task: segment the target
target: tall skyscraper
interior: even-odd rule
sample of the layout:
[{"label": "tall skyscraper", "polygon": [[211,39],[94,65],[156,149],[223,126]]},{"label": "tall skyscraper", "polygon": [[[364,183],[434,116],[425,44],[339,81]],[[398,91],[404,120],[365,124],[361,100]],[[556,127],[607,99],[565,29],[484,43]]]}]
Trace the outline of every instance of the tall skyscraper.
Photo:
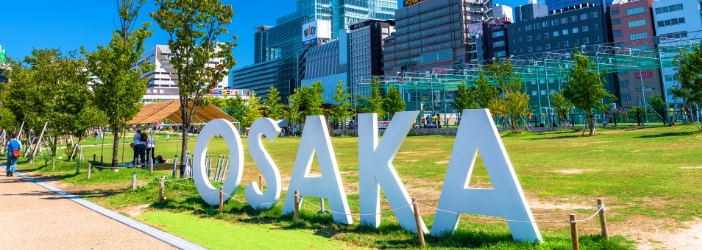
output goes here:
[{"label": "tall skyscraper", "polygon": [[297,11],[311,20],[328,20],[332,22],[332,32],[333,38],[336,38],[339,30],[347,28],[352,24],[359,23],[369,19],[375,19],[382,20],[393,19],[398,5],[397,0],[297,0]]},{"label": "tall skyscraper", "polygon": [[612,4],[613,0],[546,0],[546,5],[548,6],[548,10],[550,11],[565,8],[582,4],[586,4],[588,3],[598,5],[610,6]]}]

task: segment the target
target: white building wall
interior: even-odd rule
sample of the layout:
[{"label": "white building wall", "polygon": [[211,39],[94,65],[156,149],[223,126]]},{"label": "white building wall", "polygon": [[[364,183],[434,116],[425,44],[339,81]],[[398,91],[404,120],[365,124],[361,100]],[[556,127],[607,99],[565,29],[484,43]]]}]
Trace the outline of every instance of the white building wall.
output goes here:
[{"label": "white building wall", "polygon": [[[678,34],[674,35],[680,41],[674,42],[672,39],[668,40],[662,38],[660,46],[680,46],[693,41],[694,35],[697,31],[702,30],[702,16],[700,6],[700,0],[660,0],[652,3],[654,23],[657,36],[662,37],[671,34]],[[670,93],[671,88],[678,85],[678,82],[669,77],[677,73],[673,67],[664,67],[662,70],[662,80],[664,81],[665,95],[668,103],[675,103],[675,101]],[[663,26],[659,25],[660,21],[665,22],[668,20],[676,19],[681,20],[678,18],[684,18],[684,23],[673,24],[669,25],[664,24]],[[665,11],[658,9],[676,5],[682,3],[683,10]],[[697,42],[699,42],[699,38],[696,38]],[[666,44],[666,40],[671,43]]]}]

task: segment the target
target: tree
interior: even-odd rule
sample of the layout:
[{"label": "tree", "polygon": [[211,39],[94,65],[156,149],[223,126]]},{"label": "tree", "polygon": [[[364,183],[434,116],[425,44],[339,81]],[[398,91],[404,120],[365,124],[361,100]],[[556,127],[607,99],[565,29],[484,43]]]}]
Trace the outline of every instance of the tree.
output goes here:
[{"label": "tree", "polygon": [[299,97],[297,93],[297,89],[294,89],[295,93],[289,95],[288,100],[289,105],[288,110],[287,114],[286,112],[287,117],[292,124],[291,128],[293,128],[288,132],[293,135],[295,134],[294,128],[300,116],[300,104]]},{"label": "tree", "polygon": [[240,120],[242,127],[242,129],[251,126],[255,120],[256,120],[264,116],[263,115],[261,109],[260,97],[256,96],[255,92],[250,89],[249,96],[247,99],[247,107],[244,113],[242,120]]},{"label": "tree", "polygon": [[223,111],[226,111],[227,107],[227,103],[225,98],[223,98],[215,96],[209,96],[205,97],[205,104],[207,105],[211,104]]},{"label": "tree", "polygon": [[527,93],[522,91],[523,81],[519,75],[515,73],[512,65],[510,59],[501,59],[495,61],[491,64],[487,64],[487,70],[492,79],[499,87],[503,95],[501,99],[497,102],[496,111],[510,120],[510,128],[512,133],[520,133],[521,131],[517,125],[522,117],[526,115],[529,104],[530,97]]},{"label": "tree", "polygon": [[324,109],[321,107],[324,100],[323,93],[324,90],[321,82],[314,82],[311,87],[309,86],[301,86],[296,90],[296,94],[298,94],[299,105],[306,107],[305,115],[308,116],[323,115]]},{"label": "tree", "polygon": [[339,81],[336,86],[335,93],[332,99],[337,103],[333,105],[332,104],[331,115],[337,122],[341,122],[341,126],[344,127],[346,120],[350,114],[350,95],[343,81]]},{"label": "tree", "polygon": [[142,106],[140,100],[146,91],[148,78],[141,79],[141,75],[145,74],[154,67],[150,64],[137,64],[145,50],[145,40],[154,33],[148,29],[151,23],[143,23],[141,28],[135,28],[140,8],[147,0],[118,0],[119,9],[118,13],[119,27],[113,33],[112,39],[107,46],[99,45],[97,50],[91,53],[82,48],[81,50],[87,60],[86,69],[100,80],[93,82],[94,101],[96,108],[106,114],[106,120],[113,132],[112,167],[117,167],[118,151],[120,132],[128,126],[128,122],[138,113]]},{"label": "tree", "polygon": [[451,106],[455,109],[460,113],[465,109],[477,109],[479,104],[475,101],[476,91],[473,87],[468,87],[464,80],[462,82],[458,87],[456,94],[455,101],[451,102]]},{"label": "tree", "polygon": [[[673,95],[683,98],[683,106],[698,104],[702,103],[702,45],[698,44],[696,45],[692,45],[690,51],[683,51],[681,48],[681,54],[675,57],[675,63],[680,65],[676,68],[677,72],[674,78],[680,83],[678,87],[672,89]],[[702,127],[698,125],[698,129],[702,130]]]},{"label": "tree", "polygon": [[236,119],[240,122],[244,119],[244,115],[248,108],[246,102],[242,97],[237,95],[235,98],[232,98],[226,99],[226,108],[225,112]]},{"label": "tree", "polygon": [[489,79],[484,73],[483,69],[479,69],[479,77],[475,81],[477,93],[475,97],[477,104],[482,108],[490,109],[491,113],[495,114],[493,105],[495,104],[495,100],[498,98],[499,91],[493,86],[489,84]]},{"label": "tree", "polygon": [[648,103],[657,114],[663,119],[665,119],[666,106],[665,102],[661,97],[654,93],[649,97],[648,102]]},{"label": "tree", "polygon": [[370,113],[376,113],[378,117],[382,117],[385,115],[385,111],[383,108],[383,97],[379,87],[380,83],[378,80],[377,76],[373,76],[373,80],[371,82],[371,97],[358,98],[358,105],[359,109],[363,112]]},{"label": "tree", "polygon": [[266,107],[266,116],[274,120],[278,120],[282,118],[284,110],[283,109],[283,104],[279,101],[281,100],[278,89],[273,86],[271,86],[268,91],[268,95],[264,102],[264,106]]},{"label": "tree", "polygon": [[[575,62],[575,66],[570,68],[566,76],[568,83],[563,89],[563,96],[577,108],[586,112],[586,118],[588,122],[590,136],[595,135],[595,118],[593,114],[593,109],[602,104],[604,98],[608,98],[615,99],[616,97],[606,91],[604,87],[604,83],[607,70],[599,72],[595,63],[591,62],[588,57],[582,54],[576,49],[571,55]],[[583,129],[583,136],[585,131]]]},{"label": "tree", "polygon": [[563,95],[562,91],[560,91],[550,95],[550,99],[552,103],[552,107],[555,111],[559,118],[562,127],[564,127],[566,123],[565,121],[567,120],[568,114],[573,108],[574,107],[572,103],[568,102],[564,96]]},{"label": "tree", "polygon": [[383,110],[387,113],[392,117],[397,112],[403,111],[406,109],[406,105],[402,98],[402,97],[398,89],[393,85],[388,89],[387,95],[383,99]]},{"label": "tree", "polygon": [[[235,62],[231,50],[237,45],[229,41],[223,43],[219,39],[220,35],[228,34],[227,25],[231,24],[234,12],[231,5],[225,5],[219,0],[155,0],[158,10],[149,14],[169,36],[168,46],[171,51],[170,62],[177,73],[181,116],[183,127],[182,133],[183,139],[181,155],[185,155],[188,147],[188,128],[196,111],[197,107],[204,105],[204,96],[217,86],[224,77],[228,75],[228,70],[234,66]],[[180,167],[185,166],[185,157],[181,157]],[[236,35],[231,37],[236,40]],[[212,63],[213,59],[216,63]]]}]

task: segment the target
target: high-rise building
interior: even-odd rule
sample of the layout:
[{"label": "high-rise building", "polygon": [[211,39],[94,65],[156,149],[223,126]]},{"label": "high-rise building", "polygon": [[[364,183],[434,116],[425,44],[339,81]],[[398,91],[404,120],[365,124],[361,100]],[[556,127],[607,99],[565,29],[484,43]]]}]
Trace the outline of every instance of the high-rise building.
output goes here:
[{"label": "high-rise building", "polygon": [[301,69],[300,75],[301,85],[311,86],[315,82],[320,82],[324,89],[323,95],[324,97],[324,103],[334,103],[333,97],[337,84],[341,81],[348,85],[349,58],[348,60],[348,35],[346,30],[340,30],[338,36],[340,38],[315,46],[309,48],[301,59],[300,67]]},{"label": "high-rise building", "polygon": [[[608,17],[602,6],[591,4],[583,4],[562,9],[554,10],[547,16],[510,24],[508,28],[508,44],[510,55],[518,56],[526,55],[530,58],[546,58],[546,53],[554,51],[567,54],[576,47],[612,42],[608,24]],[[531,100],[531,107],[536,113],[546,114],[550,113],[550,95],[562,89],[563,84],[567,84],[566,80],[562,73],[549,71],[543,78],[525,83]],[[606,78],[605,89],[615,96],[619,96],[619,89],[613,74],[608,74]],[[606,103],[611,103],[611,100],[604,99]],[[586,50],[585,53],[593,53]]]},{"label": "high-rise building", "polygon": [[302,15],[306,16],[312,20],[329,20],[332,24],[332,34],[335,39],[339,30],[346,29],[352,24],[358,23],[370,19],[377,19],[382,20],[393,19],[398,5],[396,0],[329,0],[297,0],[297,6],[298,10]]},{"label": "high-rise building", "polygon": [[468,34],[467,24],[483,22],[488,19],[491,1],[457,0],[427,0],[398,9],[395,13],[396,21],[396,31],[394,37],[386,40],[384,47],[384,73],[393,75],[398,72],[411,71],[430,71],[436,68],[452,68],[456,64],[468,63],[470,51],[467,45],[471,40]]},{"label": "high-rise building", "polygon": [[[631,53],[632,50],[655,50],[655,45],[654,40],[655,34],[654,29],[654,25],[651,8],[653,0],[639,0],[635,1],[627,0],[616,0],[611,4],[610,11],[613,37],[614,47],[627,49],[617,49],[617,53]],[[627,109],[636,106],[644,106],[651,95],[656,94],[662,97],[662,88],[659,70],[654,69],[646,70],[630,70],[617,73],[620,91],[620,100],[622,107]]]},{"label": "high-rise building", "polygon": [[277,54],[275,49],[268,46],[268,38],[269,32],[265,32],[273,27],[271,26],[259,26],[255,28],[256,32],[254,38],[254,63],[258,63],[276,59]]},{"label": "high-rise building", "polygon": [[514,10],[515,14],[515,18],[514,22],[519,22],[531,20],[536,18],[543,17],[548,15],[548,6],[542,4],[538,4],[535,0],[530,0],[528,4],[518,6]]},{"label": "high-rise building", "polygon": [[[664,56],[661,69],[664,82],[664,100],[671,104],[682,102],[674,97],[670,91],[674,87],[680,84],[673,78],[676,73],[672,55],[680,53],[676,46],[684,46],[700,42],[699,35],[699,30],[702,30],[702,17],[700,13],[700,1],[696,0],[661,0],[652,2],[653,14],[653,18],[655,22],[655,30],[660,40],[659,49],[667,54],[671,54],[671,56]],[[622,15],[640,11],[637,9],[627,9],[627,13],[621,13]]]},{"label": "high-rise building", "polygon": [[550,11],[565,8],[582,4],[587,4],[602,5],[608,7],[612,4],[613,0],[546,0],[546,5],[548,6],[548,10]]},{"label": "high-rise building", "polygon": [[349,51],[350,79],[347,85],[350,89],[354,89],[354,85],[362,79],[370,79],[375,75],[383,75],[383,47],[384,39],[388,37],[395,32],[394,25],[394,21],[390,20],[386,21],[374,20],[367,21],[351,25],[349,29]]}]

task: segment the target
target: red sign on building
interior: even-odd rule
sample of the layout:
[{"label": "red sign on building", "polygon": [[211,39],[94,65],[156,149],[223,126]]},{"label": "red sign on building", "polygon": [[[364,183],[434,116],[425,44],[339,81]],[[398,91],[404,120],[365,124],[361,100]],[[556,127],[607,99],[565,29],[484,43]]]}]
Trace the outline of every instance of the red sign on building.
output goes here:
[{"label": "red sign on building", "polygon": [[653,71],[645,71],[643,72],[636,72],[635,75],[635,79],[648,79],[653,78]]}]

